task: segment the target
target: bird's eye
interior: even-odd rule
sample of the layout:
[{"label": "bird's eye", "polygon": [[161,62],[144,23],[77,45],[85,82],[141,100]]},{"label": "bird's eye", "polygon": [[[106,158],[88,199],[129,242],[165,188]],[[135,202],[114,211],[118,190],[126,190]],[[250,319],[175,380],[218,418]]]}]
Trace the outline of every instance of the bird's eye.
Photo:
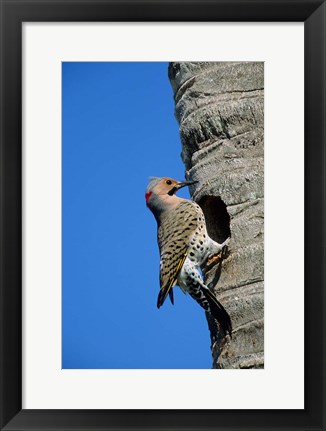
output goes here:
[{"label": "bird's eye", "polygon": [[172,181],[170,180],[166,180],[166,184],[168,185],[171,185],[172,183]]}]

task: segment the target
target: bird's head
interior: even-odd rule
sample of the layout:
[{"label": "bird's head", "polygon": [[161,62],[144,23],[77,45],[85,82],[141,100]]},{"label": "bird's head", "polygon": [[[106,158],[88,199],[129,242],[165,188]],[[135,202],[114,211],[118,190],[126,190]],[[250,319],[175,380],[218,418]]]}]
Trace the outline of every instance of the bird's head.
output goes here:
[{"label": "bird's head", "polygon": [[180,182],[174,179],[167,177],[160,178],[152,177],[147,187],[145,194],[146,204],[156,217],[160,215],[164,210],[177,205],[180,203],[181,199],[176,197],[175,194],[180,188],[193,184],[197,181],[186,181]]}]

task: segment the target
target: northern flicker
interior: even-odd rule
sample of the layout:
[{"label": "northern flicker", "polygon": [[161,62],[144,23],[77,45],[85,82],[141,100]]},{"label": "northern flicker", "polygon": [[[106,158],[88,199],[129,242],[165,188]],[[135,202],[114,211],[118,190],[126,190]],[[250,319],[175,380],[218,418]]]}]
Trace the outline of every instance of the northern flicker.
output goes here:
[{"label": "northern flicker", "polygon": [[199,205],[192,201],[174,195],[180,188],[195,183],[191,181],[179,182],[171,178],[152,178],[146,190],[145,197],[147,206],[155,216],[158,227],[158,242],[160,253],[160,289],[156,307],[161,308],[168,294],[173,304],[173,286],[178,285],[184,293],[188,293],[209,313],[215,318],[225,333],[231,334],[232,330],[231,320],[229,315],[210,289],[205,285],[199,270],[206,265],[207,261],[221,252],[229,239],[220,244],[211,239],[207,233],[204,215]]}]

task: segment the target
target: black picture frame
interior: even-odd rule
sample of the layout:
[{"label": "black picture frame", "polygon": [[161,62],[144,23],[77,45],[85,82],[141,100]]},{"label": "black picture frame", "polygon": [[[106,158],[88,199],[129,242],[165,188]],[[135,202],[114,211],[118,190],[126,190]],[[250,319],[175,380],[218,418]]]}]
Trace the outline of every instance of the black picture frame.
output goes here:
[{"label": "black picture frame", "polygon": [[[1,0],[1,240],[0,258],[1,266],[1,286],[0,417],[0,430],[106,430],[200,430],[204,429],[235,430],[267,429],[272,430],[325,430],[326,385],[325,360],[325,272],[324,268],[325,244],[325,71],[325,2],[318,0],[238,0],[218,1],[194,0],[174,1],[46,0]],[[110,21],[202,21],[254,21],[279,22],[293,21],[304,22],[305,76],[305,191],[305,232],[304,236],[305,274],[305,339],[305,410],[22,410],[22,171],[22,22],[83,22]],[[286,258],[286,254],[291,252],[291,246],[283,237],[280,244],[280,258]],[[288,332],[280,335],[287,338]],[[205,397],[204,393],[195,396]]]}]

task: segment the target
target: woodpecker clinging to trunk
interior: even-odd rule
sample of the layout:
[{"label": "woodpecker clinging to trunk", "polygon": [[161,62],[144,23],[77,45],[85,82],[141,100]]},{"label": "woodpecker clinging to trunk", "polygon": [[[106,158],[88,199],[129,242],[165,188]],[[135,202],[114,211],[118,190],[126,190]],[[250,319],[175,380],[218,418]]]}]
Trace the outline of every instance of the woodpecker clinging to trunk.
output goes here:
[{"label": "woodpecker clinging to trunk", "polygon": [[181,187],[195,183],[191,181],[179,182],[171,178],[152,178],[146,190],[145,198],[148,208],[154,213],[158,226],[158,242],[160,253],[160,290],[157,302],[158,309],[163,304],[168,294],[173,304],[173,285],[178,285],[185,293],[189,293],[198,303],[216,319],[224,331],[231,335],[232,329],[230,316],[212,292],[204,283],[199,271],[199,267],[203,267],[209,259],[221,252],[229,239],[220,244],[212,240],[207,233],[204,215],[199,205],[192,201],[177,197],[175,194]]}]

